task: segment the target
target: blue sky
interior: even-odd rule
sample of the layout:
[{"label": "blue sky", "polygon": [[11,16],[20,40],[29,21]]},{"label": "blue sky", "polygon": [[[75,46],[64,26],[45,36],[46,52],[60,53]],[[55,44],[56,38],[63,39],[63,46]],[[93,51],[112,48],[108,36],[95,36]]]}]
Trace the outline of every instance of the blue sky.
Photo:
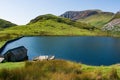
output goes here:
[{"label": "blue sky", "polygon": [[0,18],[10,21],[14,23],[19,24],[21,25],[26,24],[32,19],[38,16],[39,15],[47,14],[50,13],[55,15],[59,15],[65,12],[70,10],[75,11],[73,10],[78,11],[90,9],[100,9],[104,11],[106,11],[115,12],[115,13],[120,10],[120,0],[1,0],[0,3]]}]

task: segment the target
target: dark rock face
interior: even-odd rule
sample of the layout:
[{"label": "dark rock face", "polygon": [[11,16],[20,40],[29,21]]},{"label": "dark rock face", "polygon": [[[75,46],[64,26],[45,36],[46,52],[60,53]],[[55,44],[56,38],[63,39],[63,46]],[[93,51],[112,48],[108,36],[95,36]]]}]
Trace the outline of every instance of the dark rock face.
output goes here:
[{"label": "dark rock face", "polygon": [[106,14],[114,14],[110,12],[103,12],[100,10],[86,10],[84,11],[68,11],[61,15],[61,17],[70,18],[72,20],[76,20],[85,18],[93,15],[101,13]]}]

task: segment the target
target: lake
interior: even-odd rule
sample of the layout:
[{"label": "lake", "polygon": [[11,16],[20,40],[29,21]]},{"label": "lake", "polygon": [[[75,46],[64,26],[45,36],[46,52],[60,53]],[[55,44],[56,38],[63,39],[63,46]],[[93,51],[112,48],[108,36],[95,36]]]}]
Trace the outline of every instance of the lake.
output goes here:
[{"label": "lake", "polygon": [[120,38],[102,37],[77,37],[79,36],[73,37],[60,36],[58,37],[54,36],[50,37],[46,36],[43,36],[39,37],[24,37],[7,45],[2,53],[4,53],[8,50],[19,46],[25,46],[28,50],[29,61],[30,59],[31,61],[34,57],[42,55],[56,55],[54,56],[58,59],[63,59],[78,62],[85,64],[92,65],[110,65],[118,63],[120,63]]}]

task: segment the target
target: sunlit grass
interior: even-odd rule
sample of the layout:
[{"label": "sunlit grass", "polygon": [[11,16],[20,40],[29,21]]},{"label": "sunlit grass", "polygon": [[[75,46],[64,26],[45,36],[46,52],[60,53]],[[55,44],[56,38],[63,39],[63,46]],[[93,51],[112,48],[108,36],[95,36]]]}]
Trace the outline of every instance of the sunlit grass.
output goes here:
[{"label": "sunlit grass", "polygon": [[23,62],[11,63],[4,63],[0,64],[0,80],[7,80],[5,79],[10,80],[99,80],[97,79],[104,80],[111,80],[109,79],[115,80],[119,80],[120,74],[120,69],[119,65],[103,66],[91,66],[78,63],[69,61],[61,60],[54,60],[48,61],[44,60],[46,61],[29,62],[31,61],[27,62]]},{"label": "sunlit grass", "polygon": [[12,69],[24,67],[25,63],[26,62],[13,62],[15,63],[11,62],[8,62],[4,63],[0,63],[0,69]]},{"label": "sunlit grass", "polygon": [[109,14],[98,14],[91,16],[84,19],[81,19],[77,21],[84,22],[85,22],[100,28],[104,26],[106,23],[112,19],[112,13],[111,15]]}]

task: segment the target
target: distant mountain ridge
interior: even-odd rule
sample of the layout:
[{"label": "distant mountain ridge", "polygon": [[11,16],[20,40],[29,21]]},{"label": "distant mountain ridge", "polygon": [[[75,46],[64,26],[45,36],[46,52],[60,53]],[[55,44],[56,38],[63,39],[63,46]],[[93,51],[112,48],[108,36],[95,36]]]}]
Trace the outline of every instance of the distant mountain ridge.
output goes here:
[{"label": "distant mountain ridge", "polygon": [[103,12],[105,11],[94,9],[96,10],[91,10],[77,11],[68,11],[64,13],[61,15],[59,16],[63,17],[71,19],[71,20],[75,20],[75,21],[87,23],[100,28],[104,26],[107,22],[113,18],[114,14],[115,13],[109,12]]},{"label": "distant mountain ridge", "polygon": [[70,18],[72,20],[77,20],[85,18],[93,15],[102,13],[107,14],[115,14],[111,12],[104,12],[100,10],[85,10],[83,11],[68,11],[66,12],[59,16],[62,16],[60,17]]}]

